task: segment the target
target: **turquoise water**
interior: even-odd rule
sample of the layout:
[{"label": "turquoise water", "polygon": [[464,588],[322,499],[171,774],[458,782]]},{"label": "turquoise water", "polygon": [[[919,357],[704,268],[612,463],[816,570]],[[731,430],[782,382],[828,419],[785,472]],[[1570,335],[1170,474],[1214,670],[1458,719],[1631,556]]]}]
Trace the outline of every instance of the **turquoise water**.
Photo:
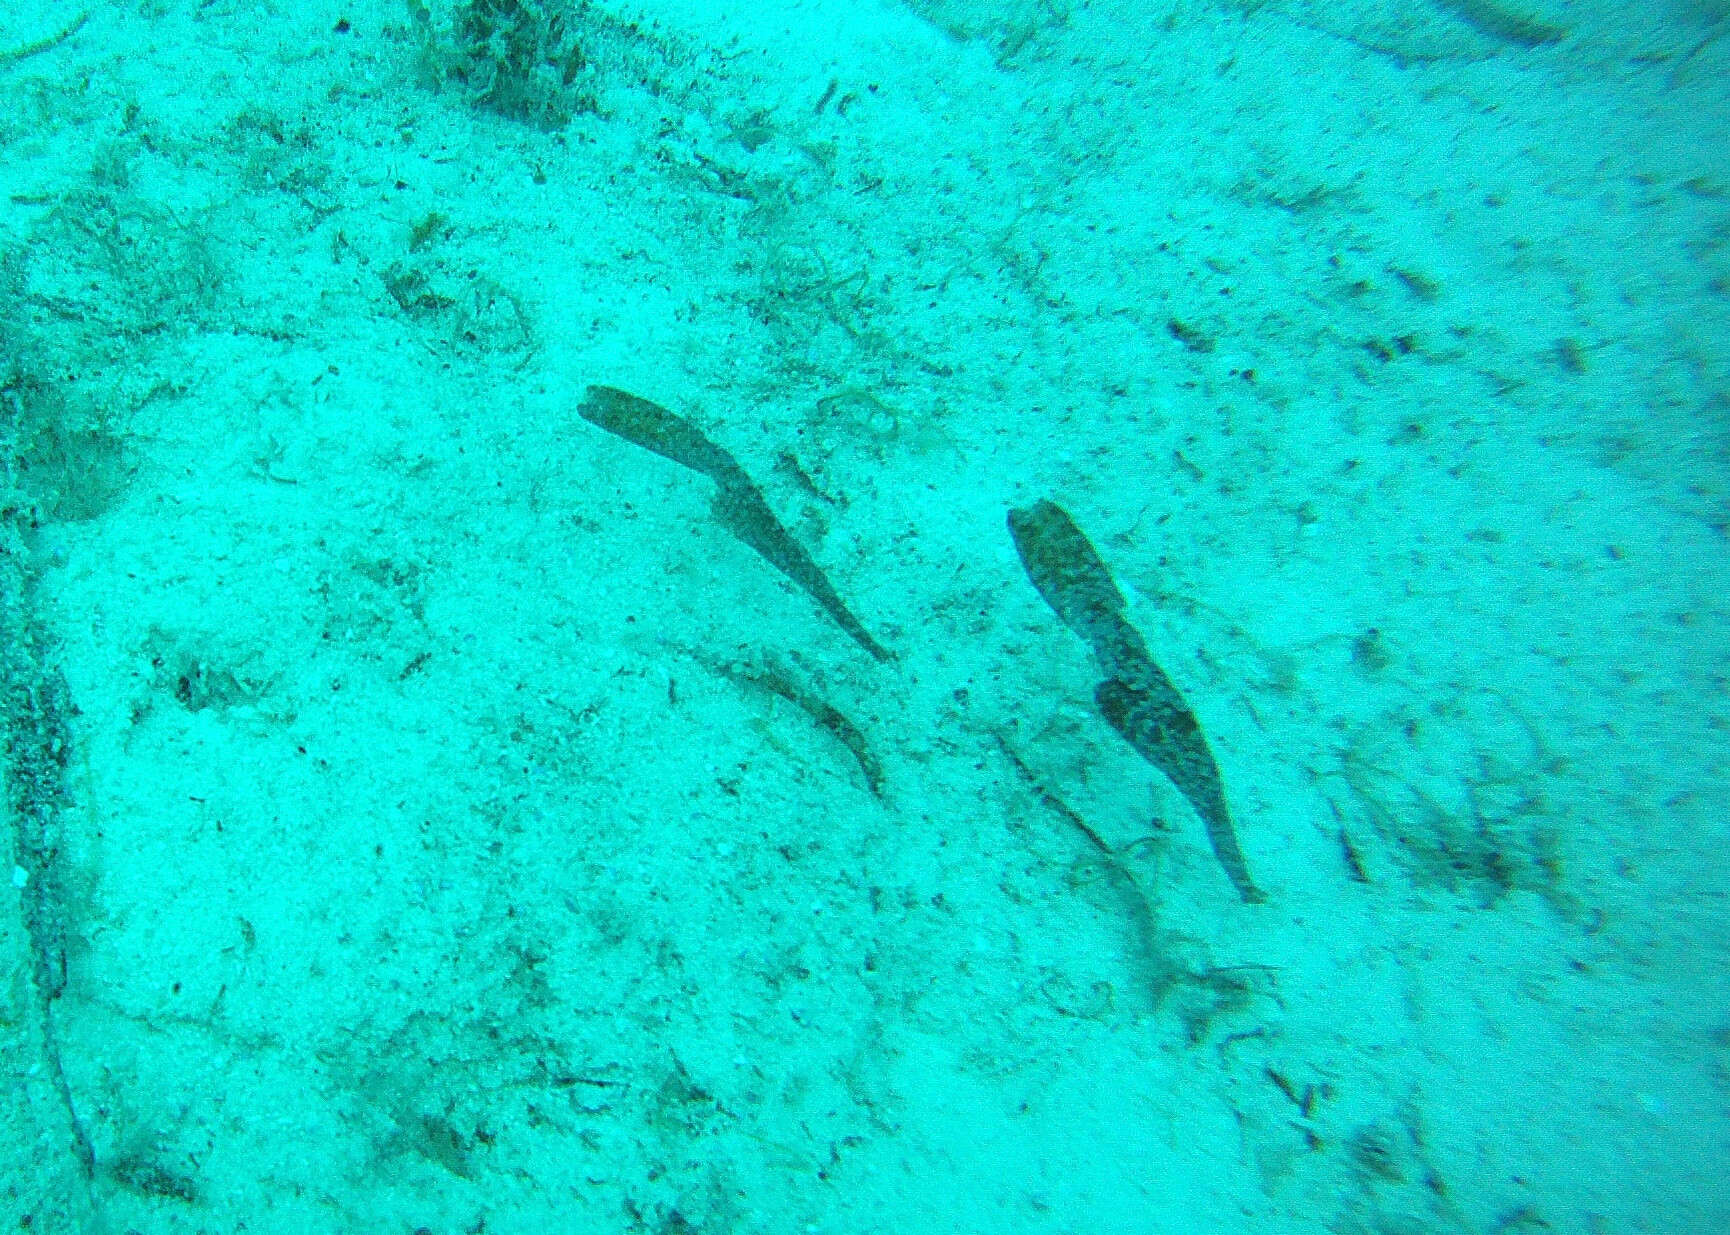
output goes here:
[{"label": "turquoise water", "polygon": [[11,894],[0,899],[0,1229],[45,1232],[1208,1232],[1485,1235],[1730,1230],[1726,534],[1730,524],[1730,19],[1722,0],[1349,2],[377,0],[39,0],[0,11],[0,607]]}]

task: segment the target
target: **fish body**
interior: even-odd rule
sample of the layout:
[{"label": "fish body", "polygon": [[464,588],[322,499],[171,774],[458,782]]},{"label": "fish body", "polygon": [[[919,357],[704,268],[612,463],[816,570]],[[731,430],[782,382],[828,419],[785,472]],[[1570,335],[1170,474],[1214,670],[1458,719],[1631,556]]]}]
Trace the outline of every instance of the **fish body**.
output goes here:
[{"label": "fish body", "polygon": [[591,423],[652,452],[707,475],[724,486],[741,479],[750,483],[736,461],[688,420],[651,401],[612,387],[596,385],[588,387],[577,413]]},{"label": "fish body", "polygon": [[713,504],[714,513],[726,528],[809,595],[856,642],[878,661],[892,660],[891,654],[870,635],[861,622],[852,614],[814,560],[775,517],[760,492],[747,478],[741,483],[720,485]]},{"label": "fish body", "polygon": [[1028,507],[1009,511],[1008,526],[1030,580],[1061,621],[1091,644],[1111,635],[1125,622],[1126,602],[1096,550],[1063,509],[1047,499]]},{"label": "fish body", "polygon": [[1196,720],[1158,666],[1148,663],[1151,674],[1135,685],[1115,677],[1098,683],[1094,698],[1103,718],[1146,760],[1161,771],[1188,800],[1202,822],[1217,860],[1243,901],[1262,904],[1266,898],[1251,880],[1227,807],[1217,763]]},{"label": "fish body", "polygon": [[1142,636],[1127,619],[1125,600],[1091,542],[1059,505],[1044,499],[1029,507],[1010,511],[1008,526],[1029,579],[1061,621],[1089,644],[1106,675],[1095,689],[1095,702],[1104,720],[1183,794],[1203,823],[1218,861],[1244,902],[1259,903],[1266,899],[1251,880],[1235,835],[1216,761],[1191,709],[1151,655]]},{"label": "fish body", "polygon": [[729,453],[712,441],[687,419],[651,401],[609,386],[589,386],[577,411],[585,420],[641,447],[710,477],[718,485],[712,509],[721,524],[812,598],[851,637],[878,661],[892,660],[892,655],[872,638],[861,622],[852,614],[815,561],[776,518],[757,486]]}]

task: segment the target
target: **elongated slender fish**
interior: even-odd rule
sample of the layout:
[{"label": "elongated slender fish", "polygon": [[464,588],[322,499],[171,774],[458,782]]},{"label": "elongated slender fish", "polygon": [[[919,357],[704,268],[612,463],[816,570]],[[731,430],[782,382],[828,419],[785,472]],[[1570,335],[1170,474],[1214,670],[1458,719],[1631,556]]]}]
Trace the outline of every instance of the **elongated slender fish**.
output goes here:
[{"label": "elongated slender fish", "polygon": [[1150,661],[1144,668],[1152,674],[1133,684],[1114,677],[1097,684],[1094,697],[1104,719],[1149,762],[1163,772],[1189,801],[1204,824],[1213,851],[1230,881],[1246,903],[1261,903],[1266,899],[1249,875],[1226,804],[1217,764],[1192,712],[1160,669]]},{"label": "elongated slender fish", "polygon": [[818,565],[777,519],[755,484],[729,453],[714,443],[686,419],[650,401],[614,388],[597,385],[589,387],[577,411],[585,420],[635,444],[710,477],[718,484],[712,508],[720,523],[815,600],[848,635],[880,662],[893,659],[890,653],[875,641],[844,603]]},{"label": "elongated slender fish", "polygon": [[577,410],[585,420],[639,446],[711,477],[721,486],[751,482],[729,453],[714,443],[686,419],[646,399],[615,388],[591,384]]},{"label": "elongated slender fish", "polygon": [[1187,799],[1204,824],[1215,855],[1240,896],[1248,904],[1266,900],[1251,879],[1236,838],[1215,759],[1192,711],[1149,652],[1144,639],[1125,616],[1126,604],[1098,552],[1063,509],[1046,499],[1009,513],[1008,524],[1027,576],[1061,621],[1090,645],[1107,677],[1095,689],[1095,702],[1103,718],[1147,761],[1162,772]]}]

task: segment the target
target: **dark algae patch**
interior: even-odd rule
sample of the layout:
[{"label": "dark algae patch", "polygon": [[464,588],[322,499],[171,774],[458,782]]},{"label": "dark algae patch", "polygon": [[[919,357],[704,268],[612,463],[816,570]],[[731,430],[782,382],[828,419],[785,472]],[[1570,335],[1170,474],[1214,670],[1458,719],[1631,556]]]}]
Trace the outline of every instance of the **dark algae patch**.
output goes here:
[{"label": "dark algae patch", "polygon": [[1090,644],[1106,676],[1095,689],[1095,703],[1107,723],[1179,789],[1203,821],[1216,856],[1243,901],[1259,904],[1266,898],[1253,883],[1239,847],[1224,795],[1217,764],[1195,717],[1169,678],[1152,658],[1140,633],[1126,620],[1126,603],[1093,545],[1062,508],[1046,499],[1009,513],[1009,527],[1028,578],[1064,624]]},{"label": "dark algae patch", "polygon": [[718,485],[712,508],[720,523],[816,601],[843,630],[878,661],[892,660],[890,652],[875,641],[845,604],[816,563],[773,514],[760,490],[733,458],[686,419],[650,401],[618,389],[599,385],[589,387],[577,411],[585,420],[639,446],[710,477]]}]

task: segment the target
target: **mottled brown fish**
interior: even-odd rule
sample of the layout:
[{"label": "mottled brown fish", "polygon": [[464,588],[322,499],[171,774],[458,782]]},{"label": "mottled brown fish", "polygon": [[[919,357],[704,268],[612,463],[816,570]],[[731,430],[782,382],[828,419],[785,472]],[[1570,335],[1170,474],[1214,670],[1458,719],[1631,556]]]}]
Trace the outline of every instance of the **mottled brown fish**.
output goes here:
[{"label": "mottled brown fish", "polygon": [[749,479],[730,454],[714,443],[686,419],[646,399],[612,387],[591,384],[577,410],[589,422],[650,451],[711,477],[723,487],[741,482],[748,485]]},{"label": "mottled brown fish", "polygon": [[1216,762],[1200,726],[1179,692],[1152,658],[1140,633],[1126,620],[1124,599],[1095,548],[1062,508],[1046,499],[1009,513],[1008,525],[1028,578],[1064,624],[1088,642],[1107,677],[1096,687],[1095,701],[1104,720],[1183,793],[1204,824],[1217,859],[1245,903],[1260,903],[1266,899],[1251,879],[1235,835]]},{"label": "mottled brown fish", "polygon": [[759,490],[747,479],[741,484],[721,484],[711,507],[724,526],[812,597],[850,637],[878,661],[889,661],[894,657],[870,635],[860,621],[853,615],[812,558],[776,519]]},{"label": "mottled brown fish", "polygon": [[1104,719],[1149,762],[1163,772],[1189,801],[1204,824],[1212,849],[1227,876],[1245,903],[1262,903],[1266,898],[1251,879],[1235,835],[1216,762],[1194,716],[1162,671],[1150,661],[1145,668],[1152,674],[1136,685],[1114,677],[1097,684],[1094,698]]},{"label": "mottled brown fish", "polygon": [[815,600],[844,631],[877,660],[888,661],[893,656],[875,641],[844,603],[817,564],[776,518],[755,484],[733,458],[686,419],[650,401],[615,388],[597,385],[589,387],[577,411],[585,420],[650,451],[711,477],[718,486],[711,510],[725,527]]}]

